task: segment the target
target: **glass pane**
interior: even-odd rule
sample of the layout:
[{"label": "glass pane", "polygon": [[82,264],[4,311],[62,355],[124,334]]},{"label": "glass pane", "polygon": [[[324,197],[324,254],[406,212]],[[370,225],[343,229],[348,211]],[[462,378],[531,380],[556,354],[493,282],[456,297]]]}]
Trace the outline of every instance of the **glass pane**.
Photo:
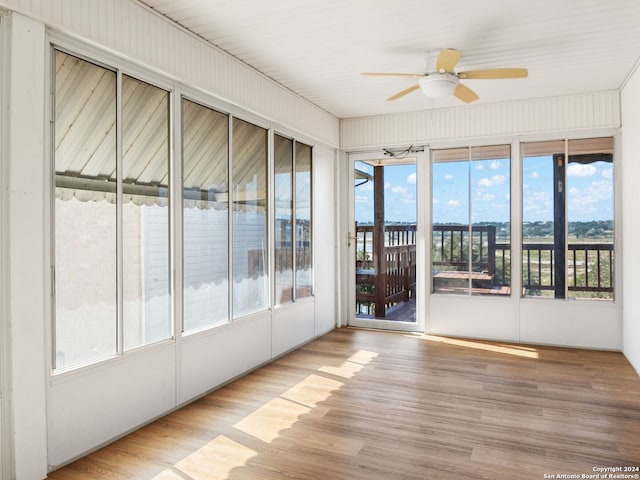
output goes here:
[{"label": "glass pane", "polygon": [[468,147],[459,149],[433,150],[432,157],[432,258],[433,292],[441,293],[468,293],[470,264],[469,259],[469,171],[470,165]]},{"label": "glass pane", "polygon": [[124,75],[122,83],[123,97],[123,202],[122,208],[123,224],[123,306],[124,350],[171,337],[169,237],[169,92]]},{"label": "glass pane", "polygon": [[275,304],[283,304],[293,300],[293,247],[292,243],[293,201],[292,189],[293,173],[293,141],[275,134],[274,143],[274,161],[275,179],[274,184],[275,208]]},{"label": "glass pane", "polygon": [[355,260],[356,284],[356,307],[355,312],[357,316],[373,316],[375,303],[375,280],[376,272],[373,257],[374,209],[374,168],[365,162],[357,161],[354,164],[355,182],[354,180],[355,218],[354,230],[350,234],[355,236],[356,249]]},{"label": "glass pane", "polygon": [[116,224],[115,186],[116,164],[116,76],[113,72],[61,52],[55,52],[55,253],[56,278],[55,311],[55,369],[61,369],[92,361],[115,354],[117,349]]},{"label": "glass pane", "polygon": [[357,319],[385,320],[411,323],[416,321],[415,311],[416,293],[416,270],[417,192],[416,185],[417,175],[415,158],[403,158],[402,163],[395,159],[389,161],[383,158],[366,162],[354,161],[355,226],[349,237],[355,233],[355,298],[355,311]]},{"label": "glass pane", "polygon": [[188,100],[182,100],[183,194],[183,244],[184,332],[192,332],[228,321],[229,316],[228,253],[228,116]]},{"label": "glass pane", "polygon": [[312,158],[312,147],[296,142],[295,147],[295,168],[296,176],[295,180],[296,190],[295,200],[296,246],[296,298],[306,297],[312,295],[312,235],[311,212],[312,190],[311,178]]},{"label": "glass pane", "polygon": [[[525,296],[559,297],[564,299],[564,262],[558,263],[558,257],[564,255],[564,233],[563,206],[559,200],[554,187],[559,181],[563,181],[565,141],[556,141],[552,142],[522,143],[522,263],[523,288]],[[561,220],[556,224],[555,219],[558,214]]]},{"label": "glass pane", "polygon": [[499,146],[471,147],[471,190],[472,250],[472,294],[510,294],[510,145],[500,145]]},{"label": "glass pane", "polygon": [[568,219],[567,270],[568,298],[613,300],[614,294],[614,191],[613,168],[613,139],[608,137],[576,140],[569,140],[568,145],[568,164],[566,172],[567,211]]},{"label": "glass pane", "polygon": [[233,230],[232,234],[233,244],[233,314],[235,318],[268,308],[268,272],[267,203],[267,130],[235,118],[234,117],[232,150],[233,156]]}]

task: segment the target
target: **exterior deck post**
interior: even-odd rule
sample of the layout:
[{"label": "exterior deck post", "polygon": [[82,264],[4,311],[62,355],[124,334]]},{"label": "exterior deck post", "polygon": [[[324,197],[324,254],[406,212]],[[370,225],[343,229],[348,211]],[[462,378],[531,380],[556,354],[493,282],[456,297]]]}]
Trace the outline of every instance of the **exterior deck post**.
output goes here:
[{"label": "exterior deck post", "polygon": [[384,200],[384,166],[374,166],[374,218],[373,241],[373,253],[375,272],[375,317],[385,317],[386,311],[385,305],[386,301],[386,274],[387,270],[385,250],[385,223]]}]

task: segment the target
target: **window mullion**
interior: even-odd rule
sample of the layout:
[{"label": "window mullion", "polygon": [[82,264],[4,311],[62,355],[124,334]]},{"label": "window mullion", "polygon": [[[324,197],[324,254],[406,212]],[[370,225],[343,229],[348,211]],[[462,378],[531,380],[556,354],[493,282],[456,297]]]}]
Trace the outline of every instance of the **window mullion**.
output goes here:
[{"label": "window mullion", "polygon": [[234,318],[233,309],[234,309],[233,302],[234,287],[233,272],[233,253],[234,249],[233,240],[234,195],[233,174],[233,129],[234,117],[229,114],[228,121],[228,139],[229,143],[228,150],[228,193],[227,197],[228,203],[228,283],[228,321],[232,322]]},{"label": "window mullion", "polygon": [[[568,279],[569,273],[568,263],[569,257],[568,253],[569,233],[568,208],[567,181],[567,169],[569,165],[569,140],[565,138],[564,143],[565,147],[564,154],[564,168],[562,169],[563,175],[562,179],[563,191],[563,195],[564,199],[563,204],[564,209],[563,214],[564,242],[563,249],[564,247],[564,265],[562,266],[564,273],[564,299],[569,300],[569,277]],[[585,257],[585,264],[588,265],[588,259]],[[586,271],[584,275],[589,275]]]},{"label": "window mullion", "polygon": [[124,331],[123,324],[124,308],[123,269],[124,265],[123,252],[123,185],[122,181],[123,167],[123,118],[122,114],[123,110],[122,97],[122,72],[118,70],[116,84],[116,236],[116,247],[117,257],[116,278],[117,320],[117,354],[121,355],[124,350]]},{"label": "window mullion", "polygon": [[296,155],[296,147],[297,142],[293,140],[291,188],[291,235],[292,269],[292,301],[297,301],[297,288],[298,284],[297,277],[297,223],[296,174],[297,170]]},{"label": "window mullion", "polygon": [[173,268],[169,269],[172,273],[170,279],[170,296],[172,300],[171,311],[173,317],[172,328],[173,336],[178,339],[184,331],[184,257],[183,240],[184,236],[183,211],[183,180],[182,169],[183,163],[182,150],[182,96],[174,90],[170,95],[169,148],[169,241],[170,248],[169,261]]},{"label": "window mullion", "polygon": [[472,296],[473,288],[473,267],[472,263],[473,257],[473,241],[472,214],[472,189],[471,166],[472,160],[471,151],[471,147],[466,148],[468,152],[467,169],[467,184],[468,192],[467,190],[468,206],[468,253],[467,251],[468,259],[468,294]]}]

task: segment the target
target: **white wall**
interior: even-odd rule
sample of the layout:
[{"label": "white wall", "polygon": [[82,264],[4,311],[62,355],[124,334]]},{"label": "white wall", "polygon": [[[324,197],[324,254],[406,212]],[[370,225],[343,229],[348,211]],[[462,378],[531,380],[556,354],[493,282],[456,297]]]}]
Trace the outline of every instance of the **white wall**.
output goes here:
[{"label": "white wall", "polygon": [[336,237],[338,231],[337,208],[337,181],[336,176],[337,150],[319,146],[314,149],[313,168],[313,214],[314,218],[313,229],[314,286],[315,304],[315,335],[322,335],[336,326],[337,295],[336,279],[338,251]]},{"label": "white wall", "polygon": [[167,345],[156,346],[127,355],[126,361],[110,361],[52,379],[49,397],[48,464],[58,465],[127,431],[134,427],[150,420],[175,407],[176,374],[175,369],[175,343]]},{"label": "white wall", "polygon": [[392,115],[346,119],[340,122],[341,147],[348,151],[355,149],[401,145],[421,145],[437,141],[501,137],[525,134],[545,134],[557,136],[559,132],[601,128],[617,128],[621,122],[618,91],[603,92],[502,103],[468,106]]},{"label": "white wall", "polygon": [[624,305],[623,321],[624,329],[624,353],[636,370],[640,373],[640,294],[640,277],[637,272],[640,267],[640,251],[638,247],[640,235],[640,217],[637,212],[640,204],[640,189],[637,184],[640,176],[640,68],[636,70],[623,89],[621,95],[622,125],[622,154],[623,224],[623,232],[622,241],[625,246],[624,255],[623,279]]},{"label": "white wall", "polygon": [[[45,477],[48,469],[64,463],[216,387],[333,328],[336,302],[334,174],[339,131],[338,120],[135,2],[127,0],[58,0],[0,1],[0,5],[19,10],[10,14],[11,43],[5,65],[9,72],[8,113],[2,134],[6,152],[2,171],[9,173],[2,199],[4,231],[3,277],[6,281],[9,305],[5,307],[10,327],[13,439],[16,477],[21,480],[39,480]],[[49,146],[45,105],[50,101],[47,92],[48,26],[56,30],[56,38],[70,38],[69,43],[98,51],[136,69],[152,69],[155,74],[199,93],[200,98],[232,107],[235,113],[258,119],[280,131],[285,131],[308,144],[314,144],[314,279],[315,297],[242,318],[220,328],[161,342],[82,369],[51,377],[48,345],[51,341],[50,250]]]}]

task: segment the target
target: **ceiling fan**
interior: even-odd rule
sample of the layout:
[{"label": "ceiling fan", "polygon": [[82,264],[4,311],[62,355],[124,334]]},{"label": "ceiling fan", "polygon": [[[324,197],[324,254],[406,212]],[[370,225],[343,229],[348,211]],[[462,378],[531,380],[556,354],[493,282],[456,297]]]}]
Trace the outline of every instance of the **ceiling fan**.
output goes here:
[{"label": "ceiling fan", "polygon": [[475,92],[459,81],[463,79],[494,79],[525,78],[529,75],[527,68],[504,68],[464,71],[455,73],[454,69],[461,55],[459,51],[452,49],[444,49],[438,54],[435,65],[435,70],[423,74],[405,73],[388,73],[366,72],[362,75],[377,76],[395,76],[420,78],[418,83],[391,96],[387,100],[392,101],[400,98],[416,90],[421,89],[424,95],[433,98],[438,98],[453,94],[457,98],[467,103],[473,102],[479,98]]}]

